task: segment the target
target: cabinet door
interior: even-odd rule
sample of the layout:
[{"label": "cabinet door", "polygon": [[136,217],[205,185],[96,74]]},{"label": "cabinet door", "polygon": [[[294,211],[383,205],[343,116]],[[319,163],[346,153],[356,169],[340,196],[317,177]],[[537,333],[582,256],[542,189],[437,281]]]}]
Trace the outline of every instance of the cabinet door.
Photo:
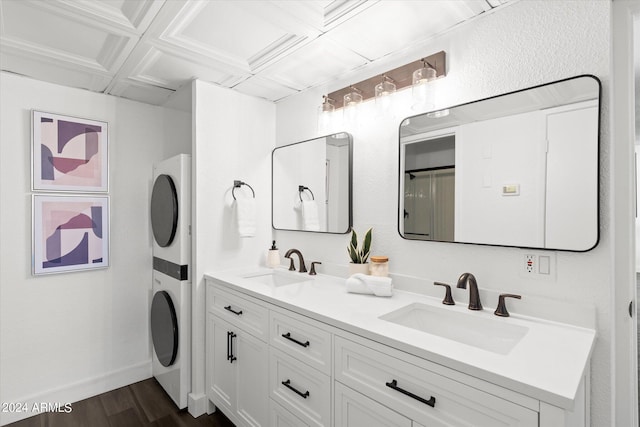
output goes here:
[{"label": "cabinet door", "polygon": [[335,420],[334,427],[412,427],[412,421],[396,412],[389,409],[338,382],[335,382]]},{"label": "cabinet door", "polygon": [[268,427],[269,407],[268,370],[268,347],[266,343],[239,329],[232,343],[237,373],[237,395],[236,414],[246,425],[254,427],[261,426]]},{"label": "cabinet door", "polygon": [[226,414],[233,414],[235,410],[236,380],[236,373],[237,363],[231,363],[228,357],[230,353],[230,343],[231,335],[229,334],[233,329],[231,325],[214,316],[209,315],[207,326],[207,381],[208,385],[207,394],[210,400]]}]

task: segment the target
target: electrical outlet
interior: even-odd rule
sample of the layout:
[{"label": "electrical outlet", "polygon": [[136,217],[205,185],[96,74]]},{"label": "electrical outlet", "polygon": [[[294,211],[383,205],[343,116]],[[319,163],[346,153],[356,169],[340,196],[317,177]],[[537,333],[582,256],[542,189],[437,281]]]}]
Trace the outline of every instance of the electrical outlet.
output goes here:
[{"label": "electrical outlet", "polygon": [[552,252],[548,252],[527,250],[522,253],[521,263],[518,269],[518,275],[522,278],[547,281],[554,281],[556,276],[556,254]]},{"label": "electrical outlet", "polygon": [[535,273],[536,268],[537,264],[536,259],[536,255],[529,254],[525,254],[524,259],[524,269],[525,273],[530,274]]}]

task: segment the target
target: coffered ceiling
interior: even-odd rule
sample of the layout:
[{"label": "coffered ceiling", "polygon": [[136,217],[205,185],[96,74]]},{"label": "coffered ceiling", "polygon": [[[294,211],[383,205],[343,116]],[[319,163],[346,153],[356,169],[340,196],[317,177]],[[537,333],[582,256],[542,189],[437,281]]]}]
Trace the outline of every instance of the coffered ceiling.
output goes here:
[{"label": "coffered ceiling", "polygon": [[324,84],[354,70],[371,64],[391,54],[418,44],[460,23],[501,5],[510,0],[252,0],[0,0],[0,65],[3,70],[46,81],[161,105],[180,87],[197,78],[252,95],[275,101],[312,87]]}]

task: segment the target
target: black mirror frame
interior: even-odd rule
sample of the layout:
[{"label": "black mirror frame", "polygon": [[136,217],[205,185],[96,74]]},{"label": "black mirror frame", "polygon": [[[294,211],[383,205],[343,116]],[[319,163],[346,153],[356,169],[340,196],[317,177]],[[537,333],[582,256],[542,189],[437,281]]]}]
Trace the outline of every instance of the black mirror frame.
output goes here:
[{"label": "black mirror frame", "polygon": [[[329,134],[320,136],[306,140],[280,146],[276,147],[272,150],[271,167],[271,223],[272,229],[284,231],[293,231],[309,233],[326,234],[346,234],[350,233],[353,225],[353,136],[347,132],[336,132]],[[349,194],[348,201],[348,226],[346,231],[342,232],[318,231],[303,230],[297,229],[277,228],[274,224],[274,200],[273,196],[274,186],[274,154],[276,150],[317,140],[339,134],[345,134],[348,138],[348,151],[349,155],[348,168],[348,190]]]},{"label": "black mirror frame", "polygon": [[[599,244],[601,233],[601,215],[600,190],[601,180],[600,175],[601,169],[600,165],[602,106],[602,84],[599,78],[590,74],[582,74],[571,77],[537,85],[489,97],[422,113],[407,117],[401,120],[398,126],[398,163],[397,175],[398,183],[397,187],[398,191],[397,220],[396,228],[399,235],[405,240],[439,243],[446,243],[472,245],[515,248],[537,250],[582,253],[593,250]],[[597,207],[596,218],[596,239],[593,245],[589,248],[582,250],[547,248],[524,246],[504,245],[484,243],[430,240],[418,240],[406,238],[401,232],[400,224],[403,219],[400,213],[400,199],[403,189],[401,188],[402,182],[400,178],[400,166],[402,162],[400,146],[401,146],[401,136],[402,124],[405,120],[431,113],[468,105],[533,89],[584,77],[591,78],[598,84],[598,112],[597,135],[597,198],[596,203]]]}]

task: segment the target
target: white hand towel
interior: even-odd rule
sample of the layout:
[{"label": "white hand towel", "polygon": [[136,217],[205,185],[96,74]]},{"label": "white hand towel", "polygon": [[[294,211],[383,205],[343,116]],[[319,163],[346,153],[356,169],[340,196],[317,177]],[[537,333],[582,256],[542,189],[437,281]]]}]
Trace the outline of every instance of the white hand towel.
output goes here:
[{"label": "white hand towel", "polygon": [[240,237],[254,237],[256,232],[256,205],[255,198],[239,198],[235,200],[236,211],[237,227]]},{"label": "white hand towel", "polygon": [[320,229],[319,216],[318,207],[315,200],[306,200],[302,202],[302,209],[303,229],[307,231],[319,231]]},{"label": "white hand towel", "polygon": [[361,273],[357,273],[349,277],[346,281],[347,292],[354,293],[372,294],[378,296],[392,296],[393,288],[392,279],[388,277],[383,277],[366,275]]}]

